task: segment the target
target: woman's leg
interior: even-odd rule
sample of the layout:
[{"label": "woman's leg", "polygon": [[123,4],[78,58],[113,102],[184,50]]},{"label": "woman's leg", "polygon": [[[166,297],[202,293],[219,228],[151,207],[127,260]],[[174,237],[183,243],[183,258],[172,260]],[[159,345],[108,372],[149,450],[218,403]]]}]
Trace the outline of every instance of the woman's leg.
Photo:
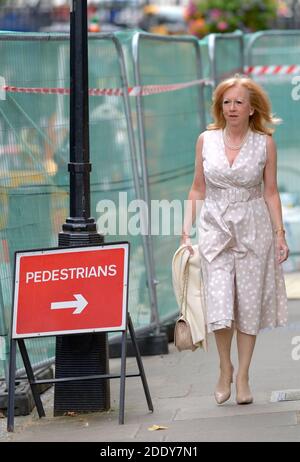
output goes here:
[{"label": "woman's leg", "polygon": [[220,374],[218,382],[216,388],[215,393],[215,397],[216,401],[220,404],[226,401],[230,397],[231,391],[231,385],[233,372],[233,368],[230,355],[231,351],[231,345],[234,332],[234,325],[229,329],[221,329],[214,332],[220,361]]},{"label": "woman's leg", "polygon": [[239,366],[236,378],[237,396],[237,400],[238,404],[250,404],[253,400],[249,386],[249,369],[255,345],[256,340],[256,336],[247,334],[237,329],[237,344],[238,354]]},{"label": "woman's leg", "polygon": [[221,372],[227,372],[232,370],[231,355],[230,357],[231,349],[231,345],[234,332],[234,325],[230,329],[226,328],[214,331],[220,362],[220,368]]}]

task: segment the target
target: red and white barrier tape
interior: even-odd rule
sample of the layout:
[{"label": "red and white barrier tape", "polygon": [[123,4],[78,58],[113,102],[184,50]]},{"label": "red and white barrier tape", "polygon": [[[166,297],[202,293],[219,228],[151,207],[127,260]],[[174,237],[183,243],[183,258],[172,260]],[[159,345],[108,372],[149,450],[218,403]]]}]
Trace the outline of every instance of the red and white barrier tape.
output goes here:
[{"label": "red and white barrier tape", "polygon": [[[129,87],[127,89],[128,96],[145,96],[179,90],[197,85],[212,85],[211,81],[207,79],[199,79],[188,82],[175,84],[157,85],[148,85]],[[246,66],[244,69],[244,73],[248,75],[255,76],[288,75],[300,74],[300,65],[294,65],[276,65],[254,66]],[[0,89],[10,93],[50,94],[63,95],[70,95],[70,88],[64,88],[20,87],[5,85],[0,88]],[[89,96],[123,96],[125,91],[121,88],[89,88]]]},{"label": "red and white barrier tape", "polygon": [[69,89],[63,88],[50,88],[30,87],[20,87],[5,85],[1,88],[5,91],[9,93],[18,93],[49,94],[60,94],[65,95],[70,94],[70,93]]},{"label": "red and white barrier tape", "polygon": [[[209,84],[210,81],[203,79],[199,79],[188,82],[175,84],[159,85],[149,85],[128,87],[127,90],[129,96],[144,96],[178,90],[201,84]],[[5,85],[1,88],[8,93],[20,93],[43,94],[51,94],[70,95],[70,89],[66,88],[51,88],[29,87],[20,87]],[[104,95],[109,96],[120,96],[124,95],[124,90],[120,88],[89,88],[89,96],[100,96]]]},{"label": "red and white barrier tape", "polygon": [[272,75],[289,75],[300,74],[300,65],[294,65],[275,65],[253,66],[246,66],[244,70],[245,73],[253,76]]},{"label": "red and white barrier tape", "polygon": [[130,90],[128,89],[129,96],[143,96],[160,93],[174,91],[193,86],[203,84],[207,85],[211,83],[208,79],[199,79],[188,82],[175,84],[160,85],[156,85],[136,86],[131,88]]}]

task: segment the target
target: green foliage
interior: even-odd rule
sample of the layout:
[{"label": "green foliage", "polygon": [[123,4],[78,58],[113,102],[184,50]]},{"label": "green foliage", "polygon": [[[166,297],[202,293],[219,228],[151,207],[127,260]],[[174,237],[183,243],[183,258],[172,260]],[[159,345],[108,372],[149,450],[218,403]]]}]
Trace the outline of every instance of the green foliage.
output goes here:
[{"label": "green foliage", "polygon": [[230,32],[239,29],[246,32],[250,32],[258,30],[262,30],[268,28],[271,20],[277,17],[277,0],[192,0],[187,7],[185,16],[189,27],[189,32],[200,37],[208,33],[219,32]]}]

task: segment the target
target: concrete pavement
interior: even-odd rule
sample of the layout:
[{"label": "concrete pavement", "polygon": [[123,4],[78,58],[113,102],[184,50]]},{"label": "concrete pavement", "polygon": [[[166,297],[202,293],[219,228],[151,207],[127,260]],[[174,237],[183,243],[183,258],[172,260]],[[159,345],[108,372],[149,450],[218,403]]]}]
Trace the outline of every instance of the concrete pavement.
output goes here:
[{"label": "concrete pavement", "polygon": [[[235,390],[233,385],[231,399],[219,407],[215,402],[213,392],[218,376],[218,360],[214,338],[209,336],[209,352],[178,352],[170,343],[170,354],[160,356],[142,357],[154,406],[154,413],[149,413],[140,378],[130,378],[126,379],[125,425],[118,425],[119,380],[111,380],[111,405],[112,409],[108,412],[59,417],[53,417],[53,387],[42,395],[47,417],[39,420],[35,409],[30,416],[15,418],[15,433],[6,433],[6,419],[0,419],[1,431],[0,441],[23,442],[57,442],[61,441],[110,442],[155,442],[252,441],[300,441],[300,400],[291,401],[271,402],[272,392],[290,389],[300,389],[300,300],[290,300],[289,305],[289,327],[261,332],[258,336],[251,369],[250,383],[254,398],[254,404],[241,406],[235,403]],[[127,358],[127,372],[137,371],[135,358]],[[111,373],[119,371],[120,359],[111,359],[110,364]],[[236,341],[234,337],[233,350],[233,363],[237,365]],[[150,427],[155,424],[168,428],[150,432]]]}]

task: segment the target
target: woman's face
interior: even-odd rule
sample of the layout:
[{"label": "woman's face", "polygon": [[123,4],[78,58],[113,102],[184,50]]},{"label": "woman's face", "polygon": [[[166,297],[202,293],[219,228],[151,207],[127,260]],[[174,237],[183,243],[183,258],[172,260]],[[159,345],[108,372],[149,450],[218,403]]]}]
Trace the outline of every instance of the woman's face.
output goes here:
[{"label": "woman's face", "polygon": [[242,127],[249,124],[249,118],[253,110],[250,105],[249,93],[248,89],[241,85],[236,85],[225,91],[223,96],[222,103],[222,109],[225,120],[227,125],[236,126],[240,126]]}]

